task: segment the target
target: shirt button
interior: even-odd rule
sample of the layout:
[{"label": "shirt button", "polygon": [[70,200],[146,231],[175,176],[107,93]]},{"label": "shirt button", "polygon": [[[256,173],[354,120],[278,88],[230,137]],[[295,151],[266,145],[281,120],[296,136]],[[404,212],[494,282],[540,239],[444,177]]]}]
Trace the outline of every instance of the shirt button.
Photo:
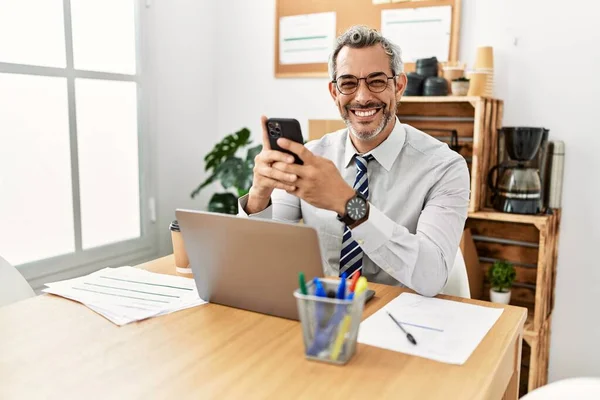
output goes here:
[{"label": "shirt button", "polygon": [[364,240],[360,239],[358,239],[357,242],[360,246],[361,245],[364,243]]}]

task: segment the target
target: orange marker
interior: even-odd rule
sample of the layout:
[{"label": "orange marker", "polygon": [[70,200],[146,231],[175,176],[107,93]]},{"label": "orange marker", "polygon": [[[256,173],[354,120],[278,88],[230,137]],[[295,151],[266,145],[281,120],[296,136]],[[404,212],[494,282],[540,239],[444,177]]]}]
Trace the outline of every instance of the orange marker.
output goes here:
[{"label": "orange marker", "polygon": [[351,284],[349,288],[349,292],[354,292],[355,290],[356,285],[361,274],[360,275],[360,270],[359,270],[355,272],[352,278]]}]

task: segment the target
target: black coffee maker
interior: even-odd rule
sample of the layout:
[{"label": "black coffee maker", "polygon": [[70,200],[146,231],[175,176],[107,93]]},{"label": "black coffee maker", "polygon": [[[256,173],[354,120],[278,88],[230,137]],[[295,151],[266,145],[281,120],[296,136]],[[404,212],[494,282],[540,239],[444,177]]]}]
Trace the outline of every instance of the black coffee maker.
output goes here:
[{"label": "black coffee maker", "polygon": [[492,192],[492,202],[494,209],[502,212],[524,214],[537,214],[543,211],[545,202],[543,184],[547,170],[547,159],[548,129],[537,127],[504,127],[498,130],[498,164],[489,171],[488,178],[488,185]]}]

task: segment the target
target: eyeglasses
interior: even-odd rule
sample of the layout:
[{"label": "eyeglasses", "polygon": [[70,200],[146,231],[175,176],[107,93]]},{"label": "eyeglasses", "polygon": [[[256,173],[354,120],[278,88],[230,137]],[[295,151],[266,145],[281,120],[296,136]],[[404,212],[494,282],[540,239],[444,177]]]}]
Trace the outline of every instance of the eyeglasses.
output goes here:
[{"label": "eyeglasses", "polygon": [[383,72],[374,72],[363,78],[359,78],[352,75],[344,75],[331,82],[335,84],[339,92],[345,95],[349,95],[355,93],[359,86],[361,80],[365,80],[367,86],[372,93],[382,93],[388,86],[388,80],[396,77],[396,75],[389,77]]}]

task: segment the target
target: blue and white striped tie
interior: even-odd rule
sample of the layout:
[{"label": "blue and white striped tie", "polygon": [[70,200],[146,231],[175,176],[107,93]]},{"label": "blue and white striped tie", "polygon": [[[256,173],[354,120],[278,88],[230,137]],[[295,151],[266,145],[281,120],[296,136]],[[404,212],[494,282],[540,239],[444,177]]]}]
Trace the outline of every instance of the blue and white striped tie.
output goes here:
[{"label": "blue and white striped tie", "polygon": [[[346,272],[347,278],[351,277],[354,273],[362,268],[363,256],[363,251],[356,241],[352,239],[351,231],[348,226],[345,226],[344,230],[340,260],[339,276]],[[364,157],[355,154],[355,160],[357,171],[356,177],[354,185],[354,189],[360,191],[368,200],[369,194],[367,168],[367,163],[375,158],[371,154]]]}]

